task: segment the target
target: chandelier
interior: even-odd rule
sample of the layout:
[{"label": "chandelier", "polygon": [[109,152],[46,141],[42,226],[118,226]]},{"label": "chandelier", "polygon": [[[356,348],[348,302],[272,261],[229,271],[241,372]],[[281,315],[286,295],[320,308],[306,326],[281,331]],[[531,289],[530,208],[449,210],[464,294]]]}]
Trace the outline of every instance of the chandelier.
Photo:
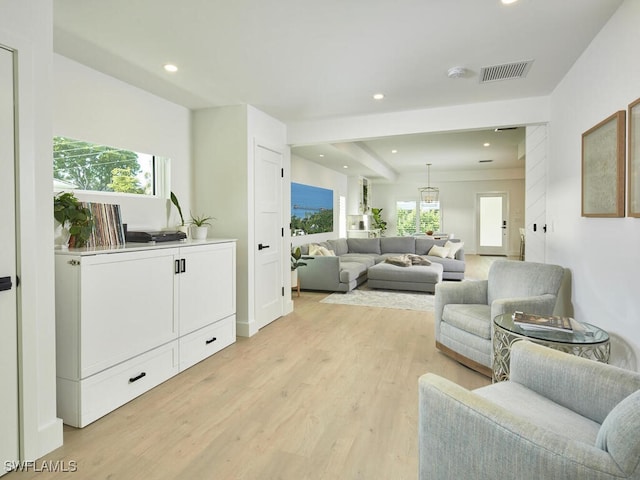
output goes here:
[{"label": "chandelier", "polygon": [[439,189],[435,187],[431,187],[430,182],[430,168],[431,164],[429,163],[425,165],[427,165],[427,169],[428,183],[426,187],[419,188],[420,196],[422,203],[437,203],[439,199]]}]

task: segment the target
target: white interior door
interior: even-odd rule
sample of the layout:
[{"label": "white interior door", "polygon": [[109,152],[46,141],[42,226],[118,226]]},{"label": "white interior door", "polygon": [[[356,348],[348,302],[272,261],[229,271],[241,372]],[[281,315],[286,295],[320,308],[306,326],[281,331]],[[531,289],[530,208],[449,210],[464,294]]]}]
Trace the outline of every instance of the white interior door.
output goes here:
[{"label": "white interior door", "polygon": [[[15,163],[14,140],[14,97],[13,52],[0,47],[0,223],[2,230],[0,237],[0,384],[0,461],[17,461],[19,456],[18,403],[17,325],[16,280],[16,241],[15,218]],[[0,476],[6,473],[4,468],[0,468]]]},{"label": "white interior door", "polygon": [[508,215],[507,211],[508,203],[508,198],[507,193],[482,193],[477,195],[477,253],[481,255],[507,255],[508,241],[508,227],[507,223]]},{"label": "white interior door", "polygon": [[282,276],[283,264],[283,256],[282,187],[283,179],[282,172],[283,158],[282,154],[258,144],[255,145],[255,175],[254,179],[255,205],[255,234],[256,244],[254,248],[255,256],[255,317],[259,329],[282,316],[284,301],[283,291],[284,285]]}]

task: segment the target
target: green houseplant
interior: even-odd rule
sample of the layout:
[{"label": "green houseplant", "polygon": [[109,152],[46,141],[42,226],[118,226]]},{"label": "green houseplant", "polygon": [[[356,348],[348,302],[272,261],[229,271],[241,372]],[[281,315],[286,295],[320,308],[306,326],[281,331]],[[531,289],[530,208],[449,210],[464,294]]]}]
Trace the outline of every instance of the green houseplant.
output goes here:
[{"label": "green houseplant", "polygon": [[174,193],[175,192],[170,192],[170,197],[171,201],[176,208],[177,208],[180,218],[181,221],[180,226],[185,226],[184,218],[183,215],[182,210],[177,197]]},{"label": "green houseplant", "polygon": [[210,216],[200,215],[195,215],[191,214],[190,224],[192,228],[191,234],[193,239],[198,240],[202,240],[207,238],[208,228],[211,225],[210,220],[214,220],[215,218]]},{"label": "green houseplant", "polygon": [[382,219],[381,213],[384,208],[372,208],[373,222],[373,229],[380,229],[380,235],[384,234],[384,233],[387,228],[387,222]]},{"label": "green houseplant", "polygon": [[302,255],[300,246],[291,251],[291,271],[295,271],[298,267],[307,265],[305,262],[301,261]]},{"label": "green houseplant", "polygon": [[67,246],[71,242],[73,246],[80,247],[85,246],[92,233],[94,225],[94,221],[90,209],[83,205],[72,192],[62,192],[54,196],[54,219],[61,225],[63,230],[63,235],[67,232],[67,237],[64,242],[63,246]]}]

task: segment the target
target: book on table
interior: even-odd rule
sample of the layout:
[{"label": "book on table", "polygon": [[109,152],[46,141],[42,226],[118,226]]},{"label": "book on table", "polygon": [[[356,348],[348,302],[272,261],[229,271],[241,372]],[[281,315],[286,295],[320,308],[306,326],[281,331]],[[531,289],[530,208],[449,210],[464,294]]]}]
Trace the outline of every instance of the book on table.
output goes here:
[{"label": "book on table", "polygon": [[524,329],[551,330],[557,331],[572,332],[573,330],[573,319],[569,317],[557,316],[543,316],[525,313],[516,311],[513,315],[514,324],[519,326]]}]

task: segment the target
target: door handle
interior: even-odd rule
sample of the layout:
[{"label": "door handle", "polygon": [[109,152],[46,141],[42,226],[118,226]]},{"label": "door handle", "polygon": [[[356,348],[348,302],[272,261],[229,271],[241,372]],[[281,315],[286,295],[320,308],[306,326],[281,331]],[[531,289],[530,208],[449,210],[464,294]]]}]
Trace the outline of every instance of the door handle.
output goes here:
[{"label": "door handle", "polygon": [[270,248],[270,246],[268,245],[264,245],[261,243],[259,244],[258,245],[258,250],[264,250],[262,249]]},{"label": "door handle", "polygon": [[12,289],[13,284],[10,276],[6,276],[8,277],[1,277],[0,280],[0,291],[7,291]]}]

